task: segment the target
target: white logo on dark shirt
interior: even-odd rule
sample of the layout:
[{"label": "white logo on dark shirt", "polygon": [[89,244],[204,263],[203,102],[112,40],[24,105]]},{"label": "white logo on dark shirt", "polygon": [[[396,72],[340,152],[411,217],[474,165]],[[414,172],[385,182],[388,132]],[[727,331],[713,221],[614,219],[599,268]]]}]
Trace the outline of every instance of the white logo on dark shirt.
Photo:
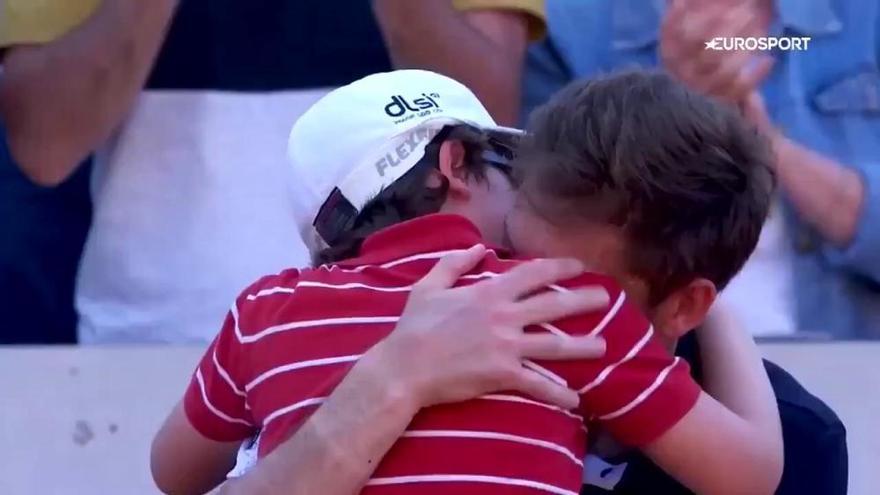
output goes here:
[{"label": "white logo on dark shirt", "polygon": [[584,483],[590,485],[598,487],[608,491],[613,491],[620,482],[629,463],[623,463],[616,465],[611,464],[596,456],[592,455],[587,455],[585,459],[584,468]]}]

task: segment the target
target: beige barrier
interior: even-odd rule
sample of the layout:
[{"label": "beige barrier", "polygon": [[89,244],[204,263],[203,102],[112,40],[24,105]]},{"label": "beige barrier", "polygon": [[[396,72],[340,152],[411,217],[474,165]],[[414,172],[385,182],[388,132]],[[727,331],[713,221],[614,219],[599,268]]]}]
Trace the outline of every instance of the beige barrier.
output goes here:
[{"label": "beige barrier", "polygon": [[[179,396],[201,351],[188,348],[113,349],[101,348],[62,348],[58,349],[0,349],[0,447],[0,494],[31,495],[136,495],[157,493],[151,482],[148,470],[148,450],[151,437],[164,415]],[[844,420],[849,430],[851,473],[850,493],[854,495],[876,495],[880,480],[880,431],[877,427],[880,409],[880,344],[854,343],[831,344],[776,344],[763,346],[766,355],[788,369],[812,391],[826,400]]]}]

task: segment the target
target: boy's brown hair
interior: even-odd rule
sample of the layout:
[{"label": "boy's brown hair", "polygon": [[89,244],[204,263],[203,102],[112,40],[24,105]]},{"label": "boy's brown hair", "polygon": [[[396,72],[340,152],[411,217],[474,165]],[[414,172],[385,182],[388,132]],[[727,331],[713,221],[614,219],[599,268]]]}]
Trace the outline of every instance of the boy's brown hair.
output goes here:
[{"label": "boy's brown hair", "polygon": [[770,161],[772,156],[765,140],[733,110],[690,91],[664,74],[655,72],[631,71],[571,84],[533,114],[515,166],[523,191],[543,214],[556,222],[579,218],[620,226],[625,237],[627,269],[649,282],[651,304],[657,304],[674,291],[695,278],[706,278],[722,289],[741,268],[755,248],[771,203],[775,180]]}]

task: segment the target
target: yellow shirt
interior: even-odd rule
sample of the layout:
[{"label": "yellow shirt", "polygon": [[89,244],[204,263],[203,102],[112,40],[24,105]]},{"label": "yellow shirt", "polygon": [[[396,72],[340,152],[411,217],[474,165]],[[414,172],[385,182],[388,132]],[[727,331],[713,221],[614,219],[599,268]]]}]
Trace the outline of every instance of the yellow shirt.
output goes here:
[{"label": "yellow shirt", "polygon": [[36,44],[51,41],[61,36],[87,19],[99,4],[101,0],[0,0],[0,48],[17,44]]},{"label": "yellow shirt", "polygon": [[[58,38],[80,24],[96,9],[101,0],[0,0],[0,48],[17,44],[35,44],[48,42]],[[542,38],[546,31],[545,0],[451,0],[457,10],[512,10],[519,11],[528,16],[530,37],[534,40]]]},{"label": "yellow shirt", "polygon": [[529,34],[532,41],[541,40],[546,34],[546,15],[545,0],[451,0],[455,8],[462,11],[469,10],[506,10],[519,11],[528,17],[529,23]]}]

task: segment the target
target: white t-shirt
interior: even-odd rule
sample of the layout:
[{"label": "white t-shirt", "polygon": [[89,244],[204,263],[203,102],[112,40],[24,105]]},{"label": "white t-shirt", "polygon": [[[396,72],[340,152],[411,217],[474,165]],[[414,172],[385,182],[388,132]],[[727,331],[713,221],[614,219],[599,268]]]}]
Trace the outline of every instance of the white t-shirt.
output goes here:
[{"label": "white t-shirt", "polygon": [[77,281],[76,306],[79,313],[79,339],[84,344],[117,343],[205,343],[215,336],[235,296],[261,276],[310,263],[290,211],[289,175],[286,160],[287,141],[293,122],[328,90],[315,90],[256,94],[195,91],[145,92],[125,125],[108,148],[96,157],[93,181],[94,214]]},{"label": "white t-shirt", "polygon": [[718,298],[733,310],[751,334],[757,336],[770,336],[791,335],[797,331],[793,281],[793,254],[782,212],[778,204],[774,206],[764,226],[757,246],[753,254],[740,272]]}]

